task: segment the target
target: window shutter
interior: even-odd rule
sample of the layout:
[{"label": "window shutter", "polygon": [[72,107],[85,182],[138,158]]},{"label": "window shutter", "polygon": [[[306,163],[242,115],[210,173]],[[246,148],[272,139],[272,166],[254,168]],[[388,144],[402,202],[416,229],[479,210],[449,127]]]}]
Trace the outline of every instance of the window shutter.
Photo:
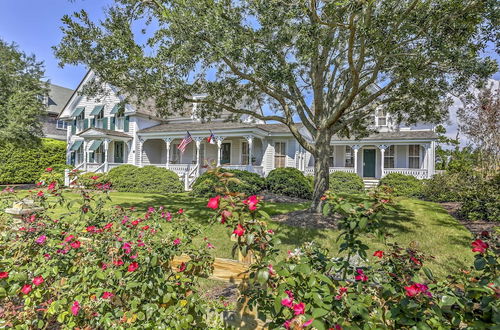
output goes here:
[{"label": "window shutter", "polygon": [[115,117],[111,117],[110,120],[110,130],[115,130],[115,122],[116,118]]},{"label": "window shutter", "polygon": [[124,121],[124,132],[128,132],[129,130],[129,116],[125,116]]},{"label": "window shutter", "polygon": [[94,118],[92,118],[90,122],[90,127],[95,127],[95,123],[96,119]]},{"label": "window shutter", "polygon": [[88,119],[84,119],[84,129],[87,129],[89,126],[89,120]]},{"label": "window shutter", "polygon": [[108,129],[108,118],[106,117],[105,116],[102,120],[103,129]]},{"label": "window shutter", "polygon": [[76,125],[77,121],[75,120],[74,119],[71,127],[71,133],[72,135],[76,134]]}]

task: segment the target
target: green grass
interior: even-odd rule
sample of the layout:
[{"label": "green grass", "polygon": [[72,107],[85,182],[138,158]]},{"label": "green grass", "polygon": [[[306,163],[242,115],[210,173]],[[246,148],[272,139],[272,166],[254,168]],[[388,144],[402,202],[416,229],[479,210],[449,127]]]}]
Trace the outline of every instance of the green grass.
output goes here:
[{"label": "green grass", "polygon": [[[443,276],[451,272],[455,272],[459,269],[469,267],[473,260],[473,255],[470,249],[471,233],[446,212],[439,204],[413,199],[399,199],[396,212],[387,215],[384,219],[384,223],[388,232],[393,235],[387,241],[396,242],[403,247],[413,243],[421,250],[427,254],[432,255],[435,259],[429,262],[429,266],[437,276]],[[220,224],[209,224],[208,221],[214,212],[206,207],[207,199],[195,198],[185,193],[164,195],[154,194],[124,193],[111,192],[112,205],[120,205],[124,207],[136,207],[138,212],[143,213],[150,206],[156,207],[163,205],[170,211],[176,211],[182,207],[189,216],[198,222],[203,228],[204,236],[209,238],[216,248],[212,251],[216,257],[231,258],[231,248],[233,244],[230,240],[230,230]],[[329,248],[333,256],[338,247],[336,240],[339,231],[323,229],[308,229],[293,227],[278,223],[271,223],[270,226],[282,241],[280,248],[284,254],[305,242],[314,241]],[[267,203],[263,209],[271,215],[279,214],[308,208],[308,203],[283,203],[277,204]],[[362,239],[374,250],[384,249],[384,244],[373,238],[366,237]],[[76,198],[76,194],[66,192],[65,196],[70,199]],[[64,209],[54,209],[56,214],[64,212]]]}]

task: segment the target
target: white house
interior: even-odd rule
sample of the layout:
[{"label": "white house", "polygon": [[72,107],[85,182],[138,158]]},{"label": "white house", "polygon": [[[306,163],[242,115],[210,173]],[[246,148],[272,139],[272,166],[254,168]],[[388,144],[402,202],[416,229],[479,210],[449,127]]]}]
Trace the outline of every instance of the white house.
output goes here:
[{"label": "white house", "polygon": [[[122,164],[132,164],[138,166],[152,165],[172,170],[185,180],[186,188],[208,167],[217,165],[227,168],[248,170],[264,176],[276,167],[294,167],[309,175],[313,174],[313,157],[301,147],[285,125],[259,121],[249,117],[242,117],[240,122],[225,122],[226,114],[210,122],[202,122],[196,118],[196,106],[185,107],[182,116],[171,117],[167,120],[156,117],[154,109],[147,105],[126,105],[123,109],[119,104],[122,99],[113,87],[107,85],[108,95],[100,98],[90,98],[78,94],[85,82],[92,78],[93,73],[89,72],[80,83],[58,118],[68,122],[67,137],[67,162],[84,171],[104,172]],[[330,172],[339,171],[355,173],[367,180],[377,180],[387,174],[396,172],[415,176],[420,179],[431,177],[434,173],[435,145],[437,137],[431,125],[420,125],[413,127],[396,127],[389,116],[381,112],[373,117],[378,133],[359,140],[332,138],[332,151],[330,157]],[[189,131],[193,140],[182,154],[177,147]],[[216,138],[216,144],[210,144],[207,140],[212,131]]]}]

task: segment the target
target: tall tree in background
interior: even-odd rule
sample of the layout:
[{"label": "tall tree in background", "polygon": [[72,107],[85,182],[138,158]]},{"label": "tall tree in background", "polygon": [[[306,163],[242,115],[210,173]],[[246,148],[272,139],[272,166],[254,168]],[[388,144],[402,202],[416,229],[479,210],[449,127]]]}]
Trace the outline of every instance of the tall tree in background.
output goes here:
[{"label": "tall tree in background", "polygon": [[457,111],[457,117],[459,120],[459,128],[469,139],[477,149],[479,153],[480,166],[484,171],[486,175],[494,173],[500,169],[500,85],[496,82],[480,90],[478,94],[466,99],[462,100],[464,106]]},{"label": "tall tree in background", "polygon": [[44,76],[44,70],[42,62],[37,62],[34,56],[29,56],[22,52],[13,44],[8,44],[0,39],[0,145],[7,143],[11,143],[22,146],[29,146],[39,142],[39,138],[43,135],[40,120],[40,116],[44,114],[46,107],[43,101],[48,94],[48,85],[41,80]]},{"label": "tall tree in background", "polygon": [[[333,135],[361,137],[369,133],[369,118],[376,107],[383,106],[400,122],[415,123],[419,121],[440,122],[446,114],[446,96],[448,92],[463,93],[469,85],[478,83],[497,70],[495,61],[479,56],[489,40],[493,40],[498,32],[498,3],[494,0],[360,0],[354,1],[281,0],[116,0],[114,5],[107,9],[103,22],[93,22],[84,11],[63,18],[63,39],[55,50],[62,64],[86,64],[103,80],[142,100],[153,97],[161,115],[169,117],[186,102],[196,102],[204,118],[216,117],[224,109],[237,116],[247,114],[263,120],[285,123],[302,146],[315,157],[313,210],[321,210],[320,197],[328,187],[330,142]],[[252,113],[242,100],[261,104],[264,114]],[[193,99],[189,96],[200,93],[207,94],[203,99]]]}]

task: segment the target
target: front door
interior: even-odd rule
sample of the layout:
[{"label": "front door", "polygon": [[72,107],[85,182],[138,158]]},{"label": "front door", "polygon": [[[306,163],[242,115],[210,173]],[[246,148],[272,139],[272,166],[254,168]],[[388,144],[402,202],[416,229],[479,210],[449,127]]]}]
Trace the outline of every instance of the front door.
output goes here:
[{"label": "front door", "polygon": [[221,165],[228,164],[230,164],[231,154],[231,143],[222,143],[221,148]]},{"label": "front door", "polygon": [[363,152],[363,177],[375,177],[375,149],[364,149]]},{"label": "front door", "polygon": [[115,141],[114,144],[114,163],[123,163],[124,161],[124,142],[120,141]]}]

